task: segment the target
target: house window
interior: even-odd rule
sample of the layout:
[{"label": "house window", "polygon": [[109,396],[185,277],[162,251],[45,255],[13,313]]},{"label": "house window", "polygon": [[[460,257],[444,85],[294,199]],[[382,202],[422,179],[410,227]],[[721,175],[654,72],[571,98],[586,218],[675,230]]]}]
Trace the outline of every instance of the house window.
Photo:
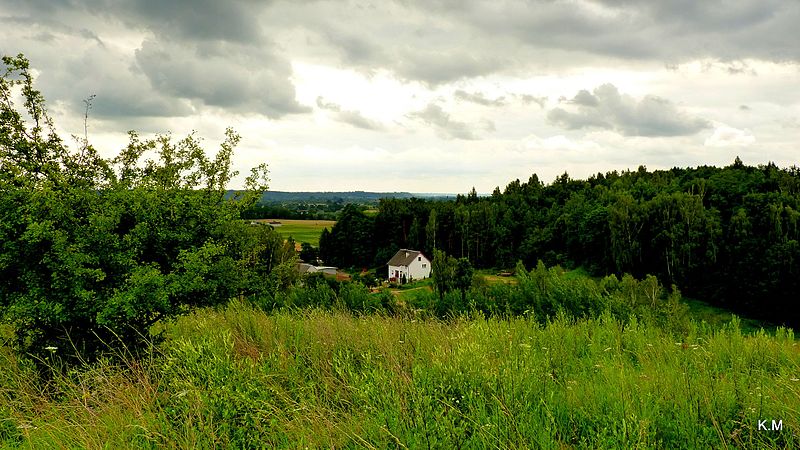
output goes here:
[{"label": "house window", "polygon": [[418,256],[418,261],[421,261],[421,256]]},{"label": "house window", "polygon": [[426,264],[423,263],[422,266],[423,269],[426,268]]}]

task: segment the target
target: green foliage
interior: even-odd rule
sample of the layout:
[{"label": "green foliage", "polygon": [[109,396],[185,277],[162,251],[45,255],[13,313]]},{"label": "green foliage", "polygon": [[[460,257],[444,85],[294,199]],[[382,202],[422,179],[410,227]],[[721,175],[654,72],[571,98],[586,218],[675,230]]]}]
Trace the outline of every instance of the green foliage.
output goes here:
[{"label": "green foliage", "polygon": [[[651,273],[665,286],[675,285],[690,296],[706,299],[717,305],[756,317],[796,326],[800,317],[800,304],[793,299],[800,288],[800,168],[781,169],[772,164],[749,168],[739,161],[725,168],[704,167],[649,171],[644,166],[635,171],[600,173],[585,180],[573,180],[565,173],[546,186],[534,174],[527,182],[511,181],[503,191],[498,187],[490,197],[458,196],[455,201],[433,201],[418,199],[385,199],[380,202],[371,239],[376,265],[385,263],[398,248],[416,248],[431,256],[435,249],[457,258],[467,258],[475,268],[511,268],[518,260],[531,267],[541,260],[548,266],[583,267],[596,276],[631,274],[640,279]],[[443,281],[441,292],[451,290]]]},{"label": "green foliage", "polygon": [[316,264],[316,262],[319,257],[319,253],[317,249],[307,242],[303,242],[301,245],[301,250],[299,254],[300,259],[311,264]]},{"label": "green foliage", "polygon": [[[281,246],[283,241],[268,230],[250,230],[238,220],[241,210],[249,206],[266,186],[266,165],[256,167],[246,181],[247,190],[237,193],[232,201],[226,199],[226,185],[236,173],[231,170],[231,157],[240,137],[229,129],[218,153],[209,159],[193,134],[176,142],[168,134],[145,140],[132,131],[127,147],[114,159],[102,159],[84,137],[73,150],[59,139],[47,114],[42,95],[34,89],[26,59],[3,57],[5,71],[0,81],[0,298],[3,321],[13,325],[18,349],[47,355],[46,347],[58,347],[59,353],[74,354],[73,345],[83,357],[94,357],[101,349],[123,345],[133,350],[147,340],[151,324],[181,314],[194,307],[227,302],[231,297],[259,292],[268,287],[259,280],[294,254]],[[19,93],[25,101],[21,108],[13,102]]]},{"label": "green foliage", "polygon": [[431,275],[435,289],[439,294],[440,298],[444,299],[445,294],[454,290],[459,291],[462,298],[462,303],[464,303],[467,292],[472,284],[474,271],[472,266],[467,258],[454,258],[441,251],[434,249],[433,252],[434,257],[431,266]]},{"label": "green foliage", "polygon": [[343,210],[339,219],[329,232],[324,228],[320,237],[320,257],[326,264],[341,267],[350,267],[363,268],[370,265],[374,256],[373,235],[374,219],[366,215],[356,205],[348,204]]},{"label": "green foliage", "polygon": [[[693,323],[683,339],[634,319],[625,321],[607,315],[578,321],[558,315],[543,324],[531,318],[453,318],[447,321],[314,311],[268,313],[237,302],[226,308],[200,310],[167,326],[165,341],[140,360],[114,363],[106,359],[45,381],[13,355],[0,353],[0,446],[42,448],[298,448],[496,448],[797,448],[800,444],[796,372],[800,361],[793,332],[780,328],[773,338],[762,333],[744,337],[735,322],[717,330]],[[782,431],[759,431],[758,421],[782,420]]]}]

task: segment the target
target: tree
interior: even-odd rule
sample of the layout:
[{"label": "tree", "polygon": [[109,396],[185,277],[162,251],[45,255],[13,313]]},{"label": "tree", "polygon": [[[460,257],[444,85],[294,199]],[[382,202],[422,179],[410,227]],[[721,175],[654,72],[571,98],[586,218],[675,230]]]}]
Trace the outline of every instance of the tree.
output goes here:
[{"label": "tree", "polygon": [[428,221],[426,227],[426,241],[428,249],[432,250],[437,248],[436,241],[437,220],[437,216],[436,209],[432,208],[429,214]]},{"label": "tree", "polygon": [[[293,253],[285,250],[281,239],[267,227],[247,227],[239,218],[242,210],[251,206],[268,183],[266,164],[255,167],[246,181],[246,189],[227,198],[226,186],[236,174],[231,168],[231,157],[240,137],[229,128],[217,156],[208,159],[194,134],[175,142],[168,134],[145,140],[130,131],[128,144],[115,159],[102,159],[85,137],[73,150],[60,139],[48,114],[42,94],[34,88],[28,61],[22,55],[3,58],[4,72],[0,78],[0,281],[0,318],[14,327],[17,349],[41,354],[47,346],[63,348],[68,355],[73,344],[83,357],[91,357],[110,345],[123,344],[133,352],[150,338],[149,329],[155,322],[187,312],[197,306],[219,304],[235,296],[258,294],[268,287],[263,281],[271,270],[292,264]],[[25,102],[20,108],[13,100],[20,94]]]},{"label": "tree", "polygon": [[436,291],[439,295],[441,300],[444,294],[454,289],[456,284],[455,276],[456,278],[454,258],[441,251],[433,249],[433,258],[431,268],[431,277]]},{"label": "tree", "polygon": [[453,271],[454,275],[454,288],[461,292],[462,302],[466,302],[466,294],[471,286],[474,272],[473,268],[470,262],[467,258],[460,258],[455,261],[455,266]]},{"label": "tree", "polygon": [[431,275],[435,288],[441,299],[447,292],[459,290],[464,301],[466,294],[472,284],[472,280],[474,272],[472,265],[467,258],[454,258],[439,250],[434,250],[433,255],[434,255],[431,268]]},{"label": "tree", "polygon": [[363,267],[370,264],[375,257],[373,236],[375,224],[374,219],[366,215],[353,204],[348,204],[344,208],[340,217],[329,233],[322,232],[320,243],[320,252],[325,263],[342,267]]},{"label": "tree", "polygon": [[304,242],[301,245],[301,250],[299,256],[302,260],[308,263],[316,264],[319,257],[319,253],[317,249],[313,247],[310,243]]}]

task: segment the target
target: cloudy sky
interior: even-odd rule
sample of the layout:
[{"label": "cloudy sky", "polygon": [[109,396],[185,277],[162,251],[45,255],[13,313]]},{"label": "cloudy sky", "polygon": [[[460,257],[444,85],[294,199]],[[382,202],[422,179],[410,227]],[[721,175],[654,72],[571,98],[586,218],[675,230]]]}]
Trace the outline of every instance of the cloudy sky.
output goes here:
[{"label": "cloudy sky", "polygon": [[800,157],[800,2],[793,0],[599,0],[539,1],[405,0],[389,1],[175,0],[0,0],[0,54],[26,54],[61,132],[66,135],[83,133],[83,100],[95,94],[89,121],[89,139],[109,157],[125,145],[127,130],[181,136],[195,129],[212,152],[230,125],[244,137],[234,159],[242,174],[260,162],[269,163],[274,190],[358,190],[428,192],[487,192],[516,178],[526,180],[534,172],[545,182],[566,171],[575,179],[615,169],[730,164],[737,155],[747,164],[774,162],[781,166],[797,165]]}]

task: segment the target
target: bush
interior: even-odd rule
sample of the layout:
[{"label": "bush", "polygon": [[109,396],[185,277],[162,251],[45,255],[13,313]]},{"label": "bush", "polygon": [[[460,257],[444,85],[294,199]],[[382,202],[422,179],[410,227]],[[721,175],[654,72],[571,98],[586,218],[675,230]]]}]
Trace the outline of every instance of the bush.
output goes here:
[{"label": "bush", "polygon": [[[144,140],[131,131],[128,146],[114,159],[101,158],[85,137],[74,150],[65,145],[56,134],[41,94],[34,89],[27,59],[3,57],[5,71],[0,79],[0,281],[0,307],[3,321],[14,325],[17,349],[41,354],[49,347],[65,348],[72,355],[72,345],[85,357],[91,357],[110,344],[136,349],[147,339],[150,326],[160,319],[173,317],[197,306],[219,304],[235,296],[257,293],[269,287],[262,281],[272,269],[291,259],[294,252],[283,247],[282,239],[266,230],[251,230],[238,220],[241,210],[250,206],[266,186],[266,165],[257,166],[245,183],[248,189],[229,198],[225,187],[236,173],[231,170],[231,155],[240,138],[230,128],[215,158],[207,157],[194,134],[176,142],[168,135]],[[20,93],[25,99],[20,111],[13,100]]]}]

